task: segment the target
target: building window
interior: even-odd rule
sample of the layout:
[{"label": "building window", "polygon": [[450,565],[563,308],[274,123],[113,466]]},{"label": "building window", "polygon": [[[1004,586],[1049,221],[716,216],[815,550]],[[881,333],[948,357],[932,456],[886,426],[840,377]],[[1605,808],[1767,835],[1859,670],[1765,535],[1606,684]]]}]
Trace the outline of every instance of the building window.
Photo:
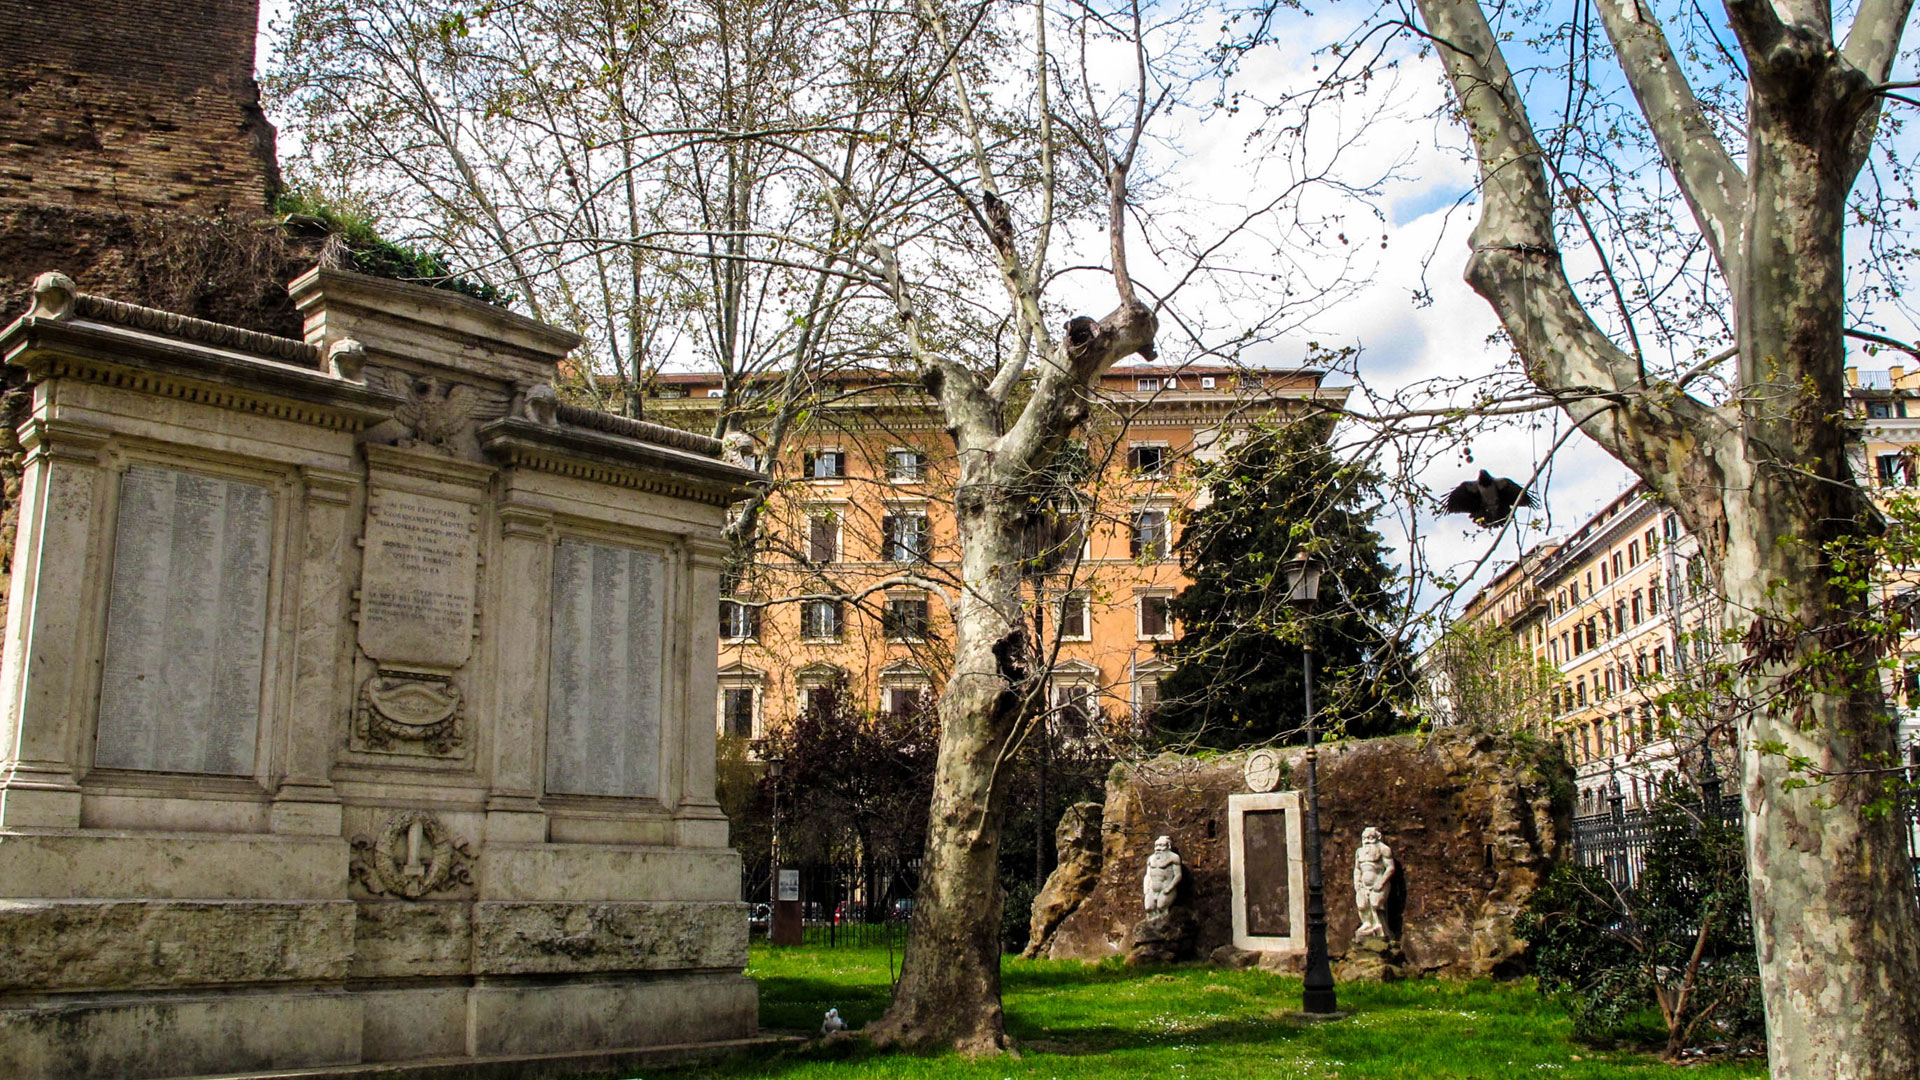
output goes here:
[{"label": "building window", "polygon": [[1623,553],[1616,551],[1611,557],[1612,576],[1616,579],[1620,577],[1623,571],[1624,566]]},{"label": "building window", "polygon": [[1133,714],[1136,724],[1143,728],[1151,723],[1160,703],[1159,678],[1136,676],[1133,686]]},{"label": "building window", "polygon": [[835,706],[838,695],[837,689],[831,685],[812,685],[801,688],[801,704],[803,713],[813,715],[830,714]]},{"label": "building window", "polygon": [[809,515],[807,561],[816,566],[826,566],[839,560],[841,531],[838,517],[830,512],[820,511]]},{"label": "building window", "polygon": [[1640,546],[1638,540],[1629,542],[1627,559],[1629,566],[1637,566],[1641,560],[1640,555]]},{"label": "building window", "polygon": [[1140,509],[1132,514],[1129,553],[1132,558],[1145,561],[1158,561],[1166,558],[1168,549],[1166,512],[1158,509]]},{"label": "building window", "polygon": [[1668,515],[1663,521],[1665,539],[1670,543],[1678,539],[1679,533],[1679,524],[1676,516]]},{"label": "building window", "polygon": [[930,704],[930,695],[926,686],[920,685],[891,685],[882,690],[882,712],[892,717],[907,717],[917,714]]},{"label": "building window", "polygon": [[916,483],[924,480],[928,456],[918,450],[901,448],[888,450],[887,458],[889,480],[893,483]]},{"label": "building window", "polygon": [[1060,608],[1059,625],[1059,636],[1065,640],[1090,640],[1089,598],[1085,592],[1073,592],[1063,597]]},{"label": "building window", "polygon": [[1888,419],[1892,417],[1892,407],[1890,401],[1880,400],[1872,400],[1867,403],[1867,417],[1874,419]]},{"label": "building window", "polygon": [[1129,468],[1134,475],[1140,477],[1159,477],[1164,475],[1168,464],[1168,448],[1162,445],[1132,445],[1129,450]]},{"label": "building window", "polygon": [[751,605],[729,600],[722,600],[719,607],[720,635],[724,641],[755,641],[760,635],[760,608]]},{"label": "building window", "polygon": [[890,641],[901,642],[915,642],[924,640],[928,637],[929,604],[927,599],[920,597],[889,597],[883,613],[883,626],[886,638]]},{"label": "building window", "polygon": [[801,610],[803,638],[818,640],[838,640],[844,632],[843,607],[839,600],[815,599],[802,602]]},{"label": "building window", "polygon": [[1623,633],[1629,625],[1627,621],[1628,609],[1626,600],[1623,598],[1616,601],[1613,613],[1613,622],[1612,629],[1614,633]]},{"label": "building window", "polygon": [[1085,739],[1096,730],[1099,716],[1097,695],[1093,686],[1082,682],[1055,685],[1052,689],[1052,701],[1054,712],[1054,729],[1059,736],[1070,741]]},{"label": "building window", "polygon": [[1576,707],[1584,708],[1587,703],[1587,696],[1585,675],[1576,678],[1575,693]]},{"label": "building window", "polygon": [[803,471],[806,477],[813,480],[840,479],[846,477],[846,455],[844,451],[835,449],[821,449],[806,452],[803,458]]},{"label": "building window", "polygon": [[894,562],[913,562],[925,560],[928,554],[929,522],[925,514],[916,511],[896,510],[884,516],[882,522],[883,544],[883,559]]},{"label": "building window", "polygon": [[1656,676],[1664,675],[1667,666],[1665,646],[1658,646],[1653,650],[1652,659],[1653,671]]},{"label": "building window", "polygon": [[1142,640],[1164,640],[1171,636],[1169,608],[1171,597],[1163,594],[1143,594],[1138,597],[1138,637]]},{"label": "building window", "polygon": [[1646,553],[1649,558],[1653,557],[1657,552],[1658,546],[1655,529],[1649,527],[1643,535],[1643,539]]},{"label": "building window", "polygon": [[1141,392],[1156,392],[1161,389],[1161,381],[1157,378],[1144,378],[1136,378],[1136,391]]},{"label": "building window", "polygon": [[1631,602],[1631,611],[1632,625],[1637,626],[1644,620],[1644,600],[1643,591],[1635,590],[1632,595]]},{"label": "building window", "polygon": [[1662,592],[1659,582],[1650,583],[1647,593],[1648,601],[1648,612],[1650,616],[1659,614],[1661,609],[1661,596]]},{"label": "building window", "polygon": [[748,739],[755,737],[757,727],[756,718],[757,692],[751,685],[721,687],[721,731],[729,737]]},{"label": "building window", "polygon": [[1878,481],[1883,486],[1912,486],[1915,482],[1915,470],[1912,462],[1905,453],[1882,453],[1877,456]]}]

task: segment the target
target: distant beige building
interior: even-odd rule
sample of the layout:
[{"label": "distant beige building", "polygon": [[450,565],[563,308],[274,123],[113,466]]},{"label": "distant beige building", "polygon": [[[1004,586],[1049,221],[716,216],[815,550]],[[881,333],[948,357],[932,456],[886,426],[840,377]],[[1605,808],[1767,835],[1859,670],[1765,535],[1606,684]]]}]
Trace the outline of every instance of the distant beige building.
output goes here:
[{"label": "distant beige building", "polygon": [[1540,545],[1485,586],[1466,607],[1461,620],[1503,626],[1563,677],[1540,733],[1560,740],[1577,768],[1580,814],[1603,810],[1609,785],[1617,781],[1631,803],[1645,802],[1656,788],[1660,776],[1676,767],[1683,746],[1673,738],[1670,718],[1656,699],[1703,663],[1713,648],[1717,616],[1698,561],[1698,542],[1683,531],[1675,514],[1647,496],[1646,486],[1636,483],[1569,535]]},{"label": "distant beige building", "polygon": [[[1722,620],[1695,541],[1680,525],[1676,515],[1649,496],[1644,484],[1636,483],[1569,535],[1541,545],[1502,571],[1470,600],[1459,621],[1500,626],[1560,672],[1565,681],[1543,733],[1561,740],[1577,767],[1582,814],[1603,810],[1609,785],[1617,780],[1630,802],[1644,801],[1660,774],[1674,767],[1680,746],[1668,736],[1668,717],[1656,698],[1694,676],[1715,653]],[[1858,430],[1853,462],[1857,478],[1876,500],[1920,492],[1920,368],[1848,371],[1850,411]],[[1909,764],[1920,769],[1920,635],[1906,642],[1903,662],[1890,668],[1885,689],[1897,710]],[[1899,593],[1919,585],[1908,574],[1883,581],[1880,589]]]}]

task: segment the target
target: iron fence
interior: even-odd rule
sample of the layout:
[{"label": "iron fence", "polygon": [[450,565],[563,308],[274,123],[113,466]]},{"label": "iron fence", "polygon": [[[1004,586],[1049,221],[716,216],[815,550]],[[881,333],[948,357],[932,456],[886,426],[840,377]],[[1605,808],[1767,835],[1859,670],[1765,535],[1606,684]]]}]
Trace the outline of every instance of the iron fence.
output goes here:
[{"label": "iron fence", "polygon": [[[1609,881],[1622,888],[1634,886],[1644,868],[1647,850],[1655,839],[1657,828],[1651,814],[1645,808],[1626,808],[1624,796],[1615,785],[1609,796],[1609,812],[1575,817],[1573,824],[1573,856],[1576,864],[1601,870]],[[1920,898],[1920,781],[1904,786],[1896,811],[1904,824],[1915,894]],[[1736,795],[1722,794],[1717,776],[1710,770],[1699,779],[1704,813],[1716,813],[1722,822],[1738,829],[1742,820],[1741,799]]]}]

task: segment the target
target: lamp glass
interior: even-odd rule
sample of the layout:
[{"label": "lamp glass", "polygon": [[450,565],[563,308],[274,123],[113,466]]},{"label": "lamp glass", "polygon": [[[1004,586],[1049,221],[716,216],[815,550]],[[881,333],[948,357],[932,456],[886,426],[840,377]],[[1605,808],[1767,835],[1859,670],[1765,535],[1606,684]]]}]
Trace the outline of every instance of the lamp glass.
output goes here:
[{"label": "lamp glass", "polygon": [[1283,564],[1288,592],[1288,603],[1298,604],[1311,603],[1317,600],[1318,587],[1323,567],[1318,560],[1308,555],[1298,555]]}]

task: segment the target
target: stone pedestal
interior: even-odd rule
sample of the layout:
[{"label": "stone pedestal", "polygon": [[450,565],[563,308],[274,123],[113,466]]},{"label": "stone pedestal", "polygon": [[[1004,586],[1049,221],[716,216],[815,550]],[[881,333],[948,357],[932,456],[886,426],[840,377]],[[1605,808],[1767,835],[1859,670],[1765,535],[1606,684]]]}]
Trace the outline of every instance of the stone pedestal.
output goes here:
[{"label": "stone pedestal", "polygon": [[1128,935],[1124,961],[1130,966],[1179,963],[1194,958],[1194,943],[1198,933],[1198,922],[1191,910],[1182,906],[1176,906],[1146,916],[1134,924]]},{"label": "stone pedestal", "polygon": [[1343,959],[1333,967],[1336,981],[1342,983],[1367,981],[1376,982],[1388,982],[1400,980],[1406,976],[1406,959],[1397,942],[1375,936],[1369,936],[1354,942]]},{"label": "stone pedestal", "polygon": [[33,390],[0,706],[0,1077],[189,1077],[433,1060],[525,1059],[547,1077],[594,1071],[647,1047],[736,1041],[757,1031],[738,864],[713,795],[714,644],[724,507],[753,475],[721,462],[713,440],[552,403],[548,385],[574,337],[452,293],[323,270],[293,283],[309,339],[294,342],[117,303],[43,277],[30,313],[0,333],[0,348]]}]

